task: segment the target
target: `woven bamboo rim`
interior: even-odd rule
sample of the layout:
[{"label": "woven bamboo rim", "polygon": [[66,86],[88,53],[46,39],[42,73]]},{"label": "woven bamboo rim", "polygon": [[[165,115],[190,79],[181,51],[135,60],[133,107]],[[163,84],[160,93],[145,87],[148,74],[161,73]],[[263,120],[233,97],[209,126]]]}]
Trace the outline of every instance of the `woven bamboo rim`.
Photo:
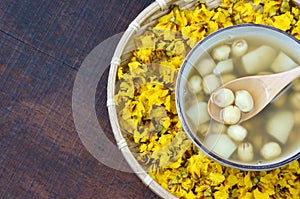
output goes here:
[{"label": "woven bamboo rim", "polygon": [[[117,46],[113,57],[111,63],[108,80],[107,95],[107,104],[111,126],[118,146],[127,162],[131,168],[147,187],[148,187],[161,198],[174,199],[178,197],[176,197],[162,187],[155,181],[151,178],[138,162],[128,147],[127,142],[123,136],[118,120],[117,112],[116,107],[114,100],[116,80],[118,67],[121,65],[126,65],[128,62],[132,51],[136,49],[135,46],[133,37],[142,32],[148,27],[155,23],[156,19],[160,17],[169,12],[171,5],[177,5],[182,8],[192,9],[197,1],[198,0],[156,0],[139,14],[131,23],[128,28],[124,33]],[[208,8],[216,7],[221,4],[221,0],[206,0]]]},{"label": "woven bamboo rim", "polygon": [[296,6],[297,5],[300,9],[300,0],[292,0]]}]

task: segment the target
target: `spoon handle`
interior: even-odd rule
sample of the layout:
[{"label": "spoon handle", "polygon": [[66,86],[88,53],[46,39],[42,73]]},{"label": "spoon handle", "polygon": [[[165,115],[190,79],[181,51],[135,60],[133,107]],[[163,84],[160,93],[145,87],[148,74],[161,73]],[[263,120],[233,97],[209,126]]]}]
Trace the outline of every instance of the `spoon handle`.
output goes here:
[{"label": "spoon handle", "polygon": [[[298,67],[292,69],[278,74],[268,75],[260,79],[265,83],[263,84],[265,84],[268,91],[268,97],[269,99],[273,99],[284,87],[297,78],[300,77],[300,66],[296,66]],[[277,81],[274,81],[275,80]]]}]

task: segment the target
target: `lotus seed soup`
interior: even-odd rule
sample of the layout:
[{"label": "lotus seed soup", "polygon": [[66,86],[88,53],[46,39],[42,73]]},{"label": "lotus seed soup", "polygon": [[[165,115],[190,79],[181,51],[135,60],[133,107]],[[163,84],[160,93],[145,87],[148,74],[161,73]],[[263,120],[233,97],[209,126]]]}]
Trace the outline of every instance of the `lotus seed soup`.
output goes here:
[{"label": "lotus seed soup", "polygon": [[[262,38],[258,36],[249,35],[244,37],[229,37],[228,39],[214,45],[207,50],[200,53],[198,58],[186,64],[192,65],[182,81],[184,90],[182,100],[183,114],[187,124],[197,138],[201,140],[201,144],[209,151],[223,158],[232,160],[238,163],[249,163],[258,164],[283,159],[289,155],[291,151],[299,150],[300,134],[300,79],[297,79],[279,94],[262,112],[250,119],[244,122],[240,122],[240,118],[247,112],[250,112],[255,104],[251,98],[251,92],[244,90],[234,93],[229,90],[221,89],[220,86],[227,82],[241,77],[253,75],[264,75],[277,73],[289,70],[298,66],[300,62],[299,54],[290,46],[285,45],[284,41],[279,42],[268,38]],[[221,108],[228,109],[228,113],[221,115],[225,122],[217,122],[211,119],[207,110],[207,105],[208,101],[213,95],[216,102]],[[221,97],[217,96],[221,93]]]}]

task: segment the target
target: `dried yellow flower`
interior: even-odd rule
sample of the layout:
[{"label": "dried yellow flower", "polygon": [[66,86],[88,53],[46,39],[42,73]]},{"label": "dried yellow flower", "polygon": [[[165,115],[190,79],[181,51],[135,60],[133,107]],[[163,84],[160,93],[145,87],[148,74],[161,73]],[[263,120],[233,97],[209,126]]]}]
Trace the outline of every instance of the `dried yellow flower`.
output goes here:
[{"label": "dried yellow flower", "polygon": [[291,24],[293,17],[290,12],[287,12],[281,15],[275,16],[274,17],[274,24],[273,22],[274,27],[275,27],[284,31],[286,31],[290,29],[291,28]]}]

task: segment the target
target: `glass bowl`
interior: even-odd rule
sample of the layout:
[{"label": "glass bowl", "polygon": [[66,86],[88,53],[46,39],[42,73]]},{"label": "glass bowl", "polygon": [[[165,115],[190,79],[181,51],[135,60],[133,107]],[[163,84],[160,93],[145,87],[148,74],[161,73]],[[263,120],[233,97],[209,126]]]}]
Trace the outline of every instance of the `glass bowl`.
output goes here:
[{"label": "glass bowl", "polygon": [[[278,68],[264,67],[255,69],[254,65],[264,65],[264,59],[272,60],[271,66],[273,66],[280,53],[283,53],[299,65],[300,61],[300,41],[287,33],[275,28],[266,25],[246,24],[242,24],[221,29],[211,34],[196,44],[186,57],[179,72],[176,84],[176,106],[180,121],[184,130],[188,136],[199,149],[211,158],[224,165],[243,170],[271,170],[285,165],[300,158],[300,136],[298,132],[300,131],[299,117],[300,109],[290,106],[291,96],[298,92],[292,85],[277,100],[270,104],[260,113],[252,119],[234,126],[242,126],[246,131],[246,137],[242,140],[236,139],[233,135],[236,131],[230,133],[228,129],[234,129],[229,125],[221,124],[211,119],[207,114],[207,102],[212,92],[225,82],[238,77],[249,75],[275,73],[286,69]],[[248,49],[246,53],[238,56],[234,55],[232,47],[235,40],[246,40],[248,44]],[[280,148],[280,155],[270,158],[262,155],[266,153],[272,154],[274,150],[263,152],[269,142],[276,143]],[[216,47],[225,46],[230,47],[229,57],[225,58],[217,58]],[[267,57],[268,53],[262,52],[261,54],[257,49],[262,46],[267,46],[272,47],[276,53],[271,57]],[[224,70],[224,65],[219,66],[217,65],[225,59],[230,59],[233,65],[233,69]],[[256,50],[257,52],[250,62],[245,56]],[[242,153],[249,150],[253,158],[247,159]],[[276,131],[283,130],[277,134],[287,133],[282,139],[276,135],[277,132],[273,133],[274,129]],[[287,122],[285,121],[288,116],[282,116],[284,112],[288,112],[292,119]],[[215,65],[211,67],[211,59]],[[192,81],[193,78],[197,80]],[[251,146],[249,149],[249,142]]]}]

